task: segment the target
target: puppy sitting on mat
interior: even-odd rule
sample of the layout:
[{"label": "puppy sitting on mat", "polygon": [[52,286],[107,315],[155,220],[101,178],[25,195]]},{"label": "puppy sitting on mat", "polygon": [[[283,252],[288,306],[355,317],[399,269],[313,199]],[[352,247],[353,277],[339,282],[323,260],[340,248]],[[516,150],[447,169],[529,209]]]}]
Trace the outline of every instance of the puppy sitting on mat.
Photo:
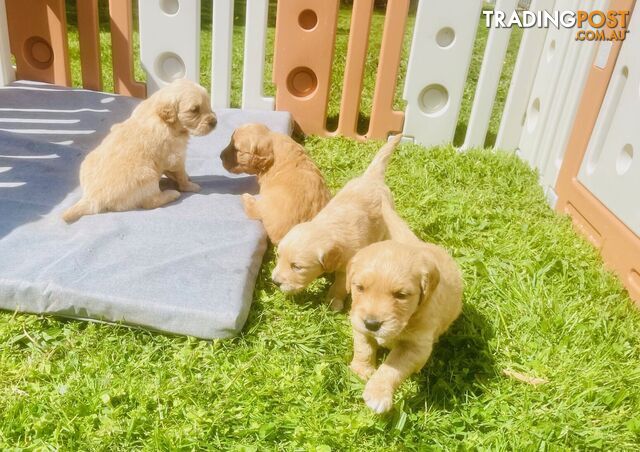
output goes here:
[{"label": "puppy sitting on mat", "polygon": [[302,222],[309,221],[326,205],[330,198],[330,193],[322,175],[302,146],[286,135],[271,131],[263,124],[247,124],[236,129],[227,148],[220,155],[223,165],[227,171],[235,174],[244,173],[256,175],[260,186],[260,196],[259,200],[246,193],[241,196],[245,212],[249,218],[261,220],[272,243],[277,244],[292,227]]},{"label": "puppy sitting on mat", "polygon": [[328,303],[333,310],[342,310],[347,293],[345,286],[345,274],[347,263],[358,250],[374,242],[386,239],[389,234],[382,218],[381,206],[385,200],[392,205],[392,195],[384,180],[387,164],[402,135],[398,135],[381,148],[363,175],[348,182],[313,220],[294,226],[281,241],[278,247],[278,260],[272,275],[273,280],[285,293],[296,293],[302,290],[323,273],[335,273],[335,280],[328,293]]},{"label": "puppy sitting on mat", "polygon": [[[420,241],[397,214],[391,206],[383,207],[383,215],[392,239],[372,244],[360,250],[349,263],[347,274],[347,289],[352,293],[352,306],[350,316],[353,329],[354,354],[350,369],[367,381],[363,395],[366,404],[377,413],[387,412],[392,406],[394,392],[409,375],[422,369],[431,354],[433,346],[441,336],[461,313],[463,285],[461,273],[456,263],[446,250],[436,245]],[[385,360],[376,370],[377,350],[380,346],[391,350]]]},{"label": "puppy sitting on mat", "polygon": [[201,190],[198,185],[190,181],[185,169],[185,163],[187,143],[190,135],[200,136],[210,133],[218,121],[211,109],[209,96],[204,88],[186,79],[180,79],[161,89],[137,106],[129,119],[113,126],[100,145],[86,156],[80,167],[80,182],[83,192],[82,198],[62,215],[67,224],[73,222],[83,216],[110,211],[123,211],[139,208],[152,209],[173,201],[180,197],[180,192],[175,190],[160,191],[159,181],[163,174],[175,181],[182,192],[195,192]]}]

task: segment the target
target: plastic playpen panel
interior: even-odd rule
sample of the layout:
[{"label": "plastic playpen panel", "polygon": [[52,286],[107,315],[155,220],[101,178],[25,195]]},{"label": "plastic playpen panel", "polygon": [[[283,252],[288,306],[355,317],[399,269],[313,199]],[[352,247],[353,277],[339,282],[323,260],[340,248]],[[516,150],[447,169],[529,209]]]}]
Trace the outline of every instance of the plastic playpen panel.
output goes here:
[{"label": "plastic playpen panel", "polygon": [[212,39],[211,75],[212,83],[211,99],[213,108],[227,108],[230,106],[231,84],[232,52],[233,30],[233,19],[234,9],[233,0],[217,0],[213,2],[213,17],[212,22],[213,26]]},{"label": "plastic playpen panel", "polygon": [[456,0],[447,2],[420,1],[418,5],[403,97],[407,101],[403,134],[424,145],[438,145],[452,141],[457,124],[458,116],[483,2],[471,2],[464,0]]},{"label": "plastic playpen panel", "polygon": [[99,35],[99,25],[98,4],[97,0],[77,1],[78,35],[79,35],[81,59],[82,83],[85,88],[98,91],[102,90],[101,57],[101,53]]},{"label": "plastic playpen panel", "polygon": [[200,0],[183,1],[173,0],[143,0],[139,4],[140,58],[144,69],[147,75],[147,94],[152,94],[176,78],[186,78],[199,83],[200,77]]},{"label": "plastic playpen panel", "polygon": [[[511,33],[511,28],[492,28],[489,34],[484,55],[465,139],[462,148],[483,147],[488,129],[494,102]],[[498,0],[495,5],[495,10],[503,11],[508,18],[515,11],[518,0]]]},{"label": "plastic playpen panel", "polygon": [[268,22],[269,0],[255,0],[247,2],[246,11],[246,18],[245,29],[251,31],[251,36],[245,36],[245,40],[243,68],[242,103],[242,109],[273,110],[275,106],[275,100],[271,97],[265,96],[263,87],[264,79],[266,36]]},{"label": "plastic playpen panel", "polygon": [[[637,235],[640,236],[640,141],[640,128],[638,112],[640,112],[640,61],[638,57],[640,53],[640,15],[634,15],[631,19],[628,36],[619,54],[606,95],[578,175],[578,180],[600,201],[630,229]],[[635,198],[636,202],[628,202]]]},{"label": "plastic playpen panel", "polygon": [[[579,180],[579,173],[582,166],[589,165],[588,148],[597,137],[598,131],[596,124],[610,110],[604,101],[606,93],[609,100],[619,89],[614,69],[618,60],[621,48],[626,48],[634,39],[631,32],[624,43],[614,41],[605,46],[605,52],[599,52],[590,69],[564,156],[557,183],[558,202],[556,208],[560,211],[570,214],[577,229],[583,233],[600,251],[607,264],[617,272],[632,297],[640,303],[640,237],[626,225],[596,196]],[[612,156],[601,163],[615,166],[615,159],[625,152],[624,146],[617,148],[600,147],[602,154]],[[613,0],[608,8],[619,10],[632,10],[634,5],[633,0]],[[626,192],[626,198],[631,206],[637,207],[634,194]],[[627,111],[628,116],[637,117],[636,110]],[[636,82],[634,96],[638,95]],[[632,138],[628,131],[625,136]]]}]

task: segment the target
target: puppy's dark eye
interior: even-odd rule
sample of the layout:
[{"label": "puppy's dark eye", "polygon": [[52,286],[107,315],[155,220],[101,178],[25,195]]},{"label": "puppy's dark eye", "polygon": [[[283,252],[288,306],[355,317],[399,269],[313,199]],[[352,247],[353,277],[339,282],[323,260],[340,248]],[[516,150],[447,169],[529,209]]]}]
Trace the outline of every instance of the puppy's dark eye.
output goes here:
[{"label": "puppy's dark eye", "polygon": [[200,111],[200,105],[197,105],[193,106],[190,110],[191,112],[196,113]]},{"label": "puppy's dark eye", "polygon": [[409,294],[403,291],[396,291],[392,293],[393,297],[400,300],[404,300],[408,298]]},{"label": "puppy's dark eye", "polygon": [[295,263],[291,263],[291,265],[290,266],[293,271],[299,271],[303,268]]},{"label": "puppy's dark eye", "polygon": [[360,284],[354,283],[354,285],[353,285],[356,291],[361,292],[365,291],[364,290],[364,287]]}]

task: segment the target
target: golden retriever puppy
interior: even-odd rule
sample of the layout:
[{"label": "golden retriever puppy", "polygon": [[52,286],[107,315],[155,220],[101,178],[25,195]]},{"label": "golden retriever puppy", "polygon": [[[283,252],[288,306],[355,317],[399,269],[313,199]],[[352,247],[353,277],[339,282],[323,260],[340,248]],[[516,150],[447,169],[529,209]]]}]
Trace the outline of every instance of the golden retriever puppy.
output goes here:
[{"label": "golden retriever puppy", "polygon": [[204,88],[186,79],[180,79],[161,89],[139,104],[127,120],[112,127],[110,132],[96,148],[86,156],[80,167],[80,182],[83,192],[82,198],[62,215],[67,224],[78,220],[81,216],[110,211],[123,211],[139,208],[152,209],[176,200],[181,194],[175,190],[160,191],[159,182],[163,174],[176,182],[179,190],[185,192],[197,192],[201,187],[190,181],[185,169],[186,147],[190,135],[202,136],[210,133],[218,121],[211,109],[209,96]]},{"label": "golden retriever puppy", "polygon": [[242,197],[245,212],[249,218],[261,220],[272,243],[277,244],[292,227],[302,222],[311,220],[327,203],[331,196],[321,173],[308,156],[304,148],[289,136],[271,131],[263,124],[247,124],[236,129],[227,148],[220,155],[223,165],[227,171],[235,174],[244,173],[256,175],[260,188],[260,199],[245,193]]},{"label": "golden retriever puppy", "polygon": [[363,175],[348,182],[322,210],[311,221],[298,224],[287,233],[278,246],[278,260],[271,279],[286,293],[296,293],[302,290],[323,273],[335,273],[335,280],[327,296],[330,307],[335,310],[342,310],[346,296],[346,266],[353,255],[362,248],[370,244],[387,238],[388,231],[382,216],[383,201],[393,205],[391,193],[383,180],[387,164],[402,135],[398,135],[381,148]]},{"label": "golden retriever puppy", "polygon": [[[392,209],[385,210],[385,217],[392,239],[372,244],[359,251],[348,264],[347,287],[353,296],[350,317],[353,329],[354,355],[350,368],[364,380],[368,379],[363,395],[366,404],[377,413],[387,412],[392,406],[394,392],[409,375],[420,370],[426,364],[435,343],[461,313],[463,285],[461,273],[456,263],[446,250],[436,245],[419,241]],[[378,347],[388,348],[390,352],[383,363],[376,369]]]}]

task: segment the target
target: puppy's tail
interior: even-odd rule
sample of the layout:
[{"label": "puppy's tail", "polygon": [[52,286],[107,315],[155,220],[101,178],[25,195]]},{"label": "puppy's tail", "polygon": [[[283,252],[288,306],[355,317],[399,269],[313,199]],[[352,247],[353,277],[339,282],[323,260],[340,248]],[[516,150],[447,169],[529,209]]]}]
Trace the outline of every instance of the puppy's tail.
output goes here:
[{"label": "puppy's tail", "polygon": [[384,175],[390,158],[397,145],[400,141],[402,137],[402,134],[398,134],[389,141],[379,150],[363,175],[363,177],[380,179],[384,179]]},{"label": "puppy's tail", "polygon": [[92,213],[89,208],[86,202],[82,199],[74,205],[63,213],[62,217],[65,222],[69,224],[76,221],[83,216]]},{"label": "puppy's tail", "polygon": [[386,200],[383,200],[381,208],[382,208],[382,216],[388,230],[390,239],[401,243],[410,244],[419,244],[423,242],[414,234],[407,224],[398,214],[395,210],[393,204]]}]

